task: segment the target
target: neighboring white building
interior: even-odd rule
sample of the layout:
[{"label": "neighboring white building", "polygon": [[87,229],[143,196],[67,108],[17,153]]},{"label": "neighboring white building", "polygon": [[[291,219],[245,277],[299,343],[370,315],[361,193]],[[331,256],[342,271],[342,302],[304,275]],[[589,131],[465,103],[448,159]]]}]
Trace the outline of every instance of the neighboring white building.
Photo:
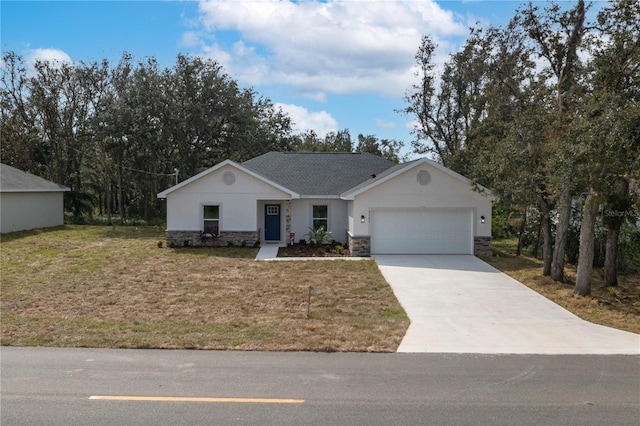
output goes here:
[{"label": "neighboring white building", "polygon": [[62,225],[64,220],[63,192],[71,190],[66,187],[4,164],[0,164],[0,233],[5,233],[38,228],[50,227]]},{"label": "neighboring white building", "polygon": [[271,152],[240,164],[227,160],[159,194],[167,203],[167,240],[178,245],[199,245],[205,242],[200,236],[212,235],[217,245],[260,242],[287,245],[292,237],[297,243],[312,228],[323,226],[331,232],[334,239],[347,244],[354,255],[365,256],[380,254],[471,254],[486,255],[491,253],[491,194],[485,190],[483,194],[475,190],[468,179],[431,160],[421,159],[398,165],[368,153],[315,153]]}]

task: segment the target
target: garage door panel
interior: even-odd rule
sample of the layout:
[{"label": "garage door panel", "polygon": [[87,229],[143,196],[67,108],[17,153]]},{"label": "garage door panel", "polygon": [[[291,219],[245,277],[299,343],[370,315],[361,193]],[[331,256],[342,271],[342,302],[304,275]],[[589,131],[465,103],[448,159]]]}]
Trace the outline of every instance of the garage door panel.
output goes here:
[{"label": "garage door panel", "polygon": [[436,210],[423,210],[397,209],[389,210],[373,211],[371,217],[371,235],[372,253],[383,254],[472,254],[473,231],[472,226],[472,211],[468,209]]}]

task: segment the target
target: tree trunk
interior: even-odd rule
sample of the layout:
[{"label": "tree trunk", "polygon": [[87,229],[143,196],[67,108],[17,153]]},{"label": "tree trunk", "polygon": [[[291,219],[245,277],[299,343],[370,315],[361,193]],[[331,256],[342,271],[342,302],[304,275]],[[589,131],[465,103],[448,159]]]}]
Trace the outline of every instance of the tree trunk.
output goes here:
[{"label": "tree trunk", "polygon": [[103,157],[102,162],[104,174],[105,196],[105,206],[107,217],[107,225],[112,227],[112,217],[111,194],[111,183],[109,178],[107,162],[106,153],[103,153]]},{"label": "tree trunk", "polygon": [[580,231],[579,256],[577,270],[576,284],[573,293],[574,295],[583,296],[588,296],[591,292],[591,285],[593,268],[595,224],[598,210],[598,203],[594,193],[590,192],[585,200],[584,211]]},{"label": "tree trunk", "polygon": [[551,225],[550,214],[547,209],[543,214],[541,226],[542,230],[543,238],[543,245],[542,249],[543,259],[543,276],[549,276],[551,272],[552,254],[552,249],[553,243],[552,238]]},{"label": "tree trunk", "polygon": [[124,208],[123,187],[122,166],[123,165],[119,164],[117,169],[118,173],[118,205],[121,221],[123,224],[126,217]]},{"label": "tree trunk", "polygon": [[542,226],[543,223],[542,218],[539,224],[535,243],[533,251],[533,257],[538,260],[538,253],[540,246],[540,241]]},{"label": "tree trunk", "polygon": [[107,217],[107,225],[112,227],[112,221],[111,188],[111,183],[107,173],[105,169],[105,192],[106,190],[105,199],[105,206]]},{"label": "tree trunk", "polygon": [[615,287],[618,285],[617,276],[617,261],[618,241],[621,227],[621,223],[616,221],[616,222],[610,224],[608,229],[606,241],[604,271],[604,276],[605,286],[611,287]]},{"label": "tree trunk", "polygon": [[[618,243],[621,228],[625,220],[625,216],[616,213],[626,212],[631,205],[629,181],[623,178],[618,178],[613,183],[612,189],[606,198],[605,203],[605,213],[603,221],[607,228],[607,234],[605,250],[604,278],[606,286],[614,287],[617,286],[617,265]],[[610,213],[615,210],[615,214]]]},{"label": "tree trunk", "polygon": [[523,239],[526,228],[527,214],[527,208],[525,208],[523,212],[522,218],[522,222],[520,228],[518,241],[517,250],[517,256],[521,256],[522,252]]},{"label": "tree trunk", "polygon": [[565,184],[559,205],[559,216],[556,231],[556,236],[551,267],[551,277],[554,281],[563,282],[564,280],[564,271],[565,251],[567,239],[567,235],[571,214],[571,202],[572,198],[566,184]]}]

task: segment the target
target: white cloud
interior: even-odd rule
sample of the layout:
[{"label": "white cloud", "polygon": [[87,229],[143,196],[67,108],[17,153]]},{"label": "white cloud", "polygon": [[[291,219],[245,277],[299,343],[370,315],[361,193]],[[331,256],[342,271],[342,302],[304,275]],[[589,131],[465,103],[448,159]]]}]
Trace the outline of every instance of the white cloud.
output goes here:
[{"label": "white cloud", "polygon": [[182,35],[181,39],[178,45],[182,47],[192,48],[201,46],[202,42],[198,33],[193,31],[188,31]]},{"label": "white cloud", "polygon": [[313,100],[317,102],[325,103],[329,100],[328,99],[326,92],[321,91],[318,91],[314,92],[306,92],[302,95],[306,98]]},{"label": "white cloud", "polygon": [[290,104],[275,103],[274,106],[281,109],[290,116],[293,122],[292,126],[295,131],[304,132],[302,131],[313,130],[318,136],[323,137],[330,132],[336,132],[338,127],[337,121],[329,113],[325,111],[312,112],[301,106]]},{"label": "white cloud", "polygon": [[233,77],[250,84],[269,83],[290,85],[302,95],[316,99],[326,99],[326,93],[379,93],[397,98],[402,96],[411,83],[413,76],[411,69],[422,34],[429,34],[440,44],[446,47],[445,37],[465,35],[468,29],[453,13],[444,10],[432,0],[412,1],[342,1],[338,0],[293,2],[289,1],[264,1],[202,0],[199,5],[203,32],[237,32],[242,41],[222,48],[220,41],[203,49],[204,54],[221,62]]},{"label": "white cloud", "polygon": [[375,118],[375,123],[376,127],[386,129],[391,129],[396,127],[396,124],[390,121],[383,119],[379,118]]},{"label": "white cloud", "polygon": [[416,119],[414,120],[406,121],[405,126],[406,129],[411,131],[420,126],[420,122]]},{"label": "white cloud", "polygon": [[37,61],[48,62],[54,65],[61,65],[64,63],[72,64],[73,62],[70,56],[65,52],[59,49],[51,48],[40,48],[36,49],[32,49],[27,56],[27,61],[32,67]]}]

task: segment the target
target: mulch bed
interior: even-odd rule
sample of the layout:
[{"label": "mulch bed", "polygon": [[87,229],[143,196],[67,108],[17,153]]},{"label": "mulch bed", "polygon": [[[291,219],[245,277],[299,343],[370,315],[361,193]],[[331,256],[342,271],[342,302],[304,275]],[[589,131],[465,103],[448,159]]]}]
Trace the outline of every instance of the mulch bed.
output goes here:
[{"label": "mulch bed", "polygon": [[278,257],[350,257],[351,255],[348,249],[343,249],[341,254],[339,254],[334,245],[326,244],[320,246],[312,244],[294,244],[293,246],[289,245],[285,247],[280,247],[278,253]]}]

